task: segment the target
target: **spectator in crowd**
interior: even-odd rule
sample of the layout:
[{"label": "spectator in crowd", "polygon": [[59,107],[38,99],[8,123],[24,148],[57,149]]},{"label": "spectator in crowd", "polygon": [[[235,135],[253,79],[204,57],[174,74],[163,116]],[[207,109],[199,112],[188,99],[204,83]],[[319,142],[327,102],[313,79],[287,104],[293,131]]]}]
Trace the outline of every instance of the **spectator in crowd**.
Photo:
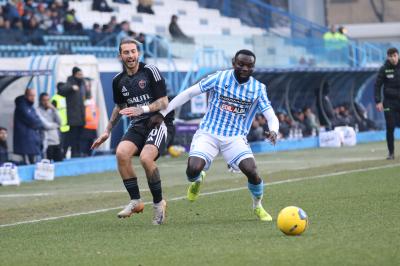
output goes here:
[{"label": "spectator in crowd", "polygon": [[91,147],[93,143],[97,137],[97,131],[99,120],[100,112],[98,107],[91,93],[91,79],[85,77],[85,84],[87,91],[89,91],[87,99],[85,101],[85,124],[82,135],[81,142],[81,152],[82,156],[86,157],[91,155]]},{"label": "spectator in crowd", "polygon": [[189,37],[183,33],[177,22],[178,21],[178,17],[175,15],[174,14],[171,18],[171,21],[169,25],[169,32],[173,39],[175,41],[187,43],[194,43],[194,39],[191,37]]},{"label": "spectator in crowd", "polygon": [[319,128],[320,126],[317,120],[316,116],[312,111],[310,107],[306,107],[302,109],[305,117],[305,119],[304,121],[307,128],[307,129],[311,131],[311,135],[314,136],[319,134]]},{"label": "spectator in crowd", "polygon": [[291,127],[291,122],[288,116],[287,115],[286,111],[282,110],[278,110],[277,112],[277,116],[279,121],[279,133],[281,138],[288,138],[290,133]]},{"label": "spectator in crowd", "polygon": [[36,95],[36,90],[28,88],[25,91],[24,95],[19,96],[15,99],[14,124],[13,144],[14,148],[14,153],[22,156],[24,164],[31,164],[37,162],[41,153],[41,145],[42,141],[41,139],[40,130],[44,128],[43,124],[38,116],[34,107],[34,103]]},{"label": "spectator in crowd", "polygon": [[11,22],[14,21],[18,20],[24,14],[19,14],[18,10],[14,2],[12,1],[7,1],[7,3],[4,7],[4,13],[5,19]]},{"label": "spectator in crowd", "polygon": [[83,73],[81,69],[75,66],[72,70],[72,76],[69,76],[65,85],[60,87],[59,94],[66,97],[67,109],[68,124],[70,128],[68,135],[68,139],[70,142],[72,150],[71,151],[71,157],[80,157],[80,141],[82,133],[83,128],[85,124],[85,111],[84,100],[86,99],[89,92],[85,87]]},{"label": "spectator in crowd", "polygon": [[48,27],[48,32],[51,34],[62,34],[64,33],[64,29],[62,21],[62,19],[58,10],[56,9],[55,9],[51,11],[51,15],[50,19],[51,21],[51,25],[49,29]]},{"label": "spectator in crowd", "polygon": [[330,27],[330,31],[326,32],[323,36],[325,52],[326,52],[327,59],[331,61],[331,62],[335,62],[337,63],[341,58],[341,56],[338,56],[337,52],[342,48],[341,43],[342,43],[340,39],[341,38],[341,34],[336,30],[336,26],[332,25]]},{"label": "spectator in crowd", "polygon": [[152,11],[153,0],[138,0],[137,11],[139,13],[155,14],[154,13],[153,9]]},{"label": "spectator in crowd", "polygon": [[[311,135],[311,130],[306,127],[305,120],[305,116],[301,109],[295,109],[293,113],[295,122],[294,123],[295,130],[296,130],[300,131],[298,132],[301,137],[306,137]],[[299,137],[298,135],[297,137]]]},{"label": "spectator in crowd", "polygon": [[348,45],[349,41],[347,35],[347,30],[344,26],[340,26],[338,29],[338,30],[336,38],[339,54],[338,53],[338,58],[340,58],[341,62],[347,62],[349,57],[349,47]]},{"label": "spectator in crowd", "polygon": [[105,12],[113,12],[113,9],[107,4],[106,0],[93,0],[92,6],[92,10],[96,11]]},{"label": "spectator in crowd", "polygon": [[37,108],[38,114],[41,119],[44,126],[44,130],[42,130],[43,136],[43,150],[46,158],[50,160],[56,161],[61,161],[63,158],[60,139],[60,135],[59,128],[61,124],[61,120],[59,116],[56,108],[51,104],[49,95],[45,92],[40,94],[39,99],[39,107]]},{"label": "spectator in crowd", "polygon": [[247,140],[250,142],[258,141],[263,140],[265,139],[264,135],[264,131],[262,127],[259,124],[258,120],[255,118],[252,122],[252,123],[251,127],[247,136]]},{"label": "spectator in crowd", "polygon": [[351,114],[349,109],[347,105],[345,104],[341,104],[339,107],[339,116],[340,116],[342,120],[342,124],[345,126],[349,126],[354,127],[355,125],[355,119],[353,115]]},{"label": "spectator in crowd", "polygon": [[108,25],[108,30],[111,32],[119,32],[120,30],[120,26],[118,22],[117,23],[117,18],[114,14],[113,16],[111,16],[110,20],[107,25]]},{"label": "spectator in crowd", "polygon": [[40,3],[37,7],[37,9],[34,15],[39,24],[39,28],[45,31],[46,31],[50,28],[52,24],[51,17],[51,11],[50,9],[46,9],[45,5],[42,3]]},{"label": "spectator in crowd", "polygon": [[52,105],[56,108],[61,121],[60,128],[61,137],[60,139],[62,151],[63,158],[65,158],[65,155],[68,149],[71,145],[69,140],[68,139],[68,133],[70,129],[70,126],[68,125],[67,108],[66,99],[64,96],[60,95],[60,89],[61,91],[64,85],[65,87],[65,83],[61,82],[60,81],[57,85],[57,93],[52,97],[51,102],[52,100]]},{"label": "spectator in crowd", "polygon": [[338,47],[337,45],[340,38],[340,34],[338,31],[337,33],[336,26],[331,24],[330,29],[328,32],[324,33],[323,38],[325,46],[325,48],[329,50],[333,49],[337,49]]},{"label": "spectator in crowd", "polygon": [[266,119],[263,114],[259,113],[256,116],[256,118],[260,126],[263,130],[264,132],[269,131],[268,124]]},{"label": "spectator in crowd", "polygon": [[36,5],[33,0],[25,0],[24,6],[23,7],[24,13],[28,12],[32,12],[33,13],[36,9]]},{"label": "spectator in crowd", "polygon": [[94,23],[92,28],[89,32],[89,34],[90,40],[92,45],[96,45],[97,43],[103,39],[103,34],[101,30],[100,25],[98,23]]},{"label": "spectator in crowd", "polygon": [[24,31],[26,36],[28,37],[28,43],[30,43],[34,45],[43,45],[45,44],[43,38],[43,36],[45,32],[41,29],[40,30],[39,24],[35,16],[31,16],[28,22],[28,25],[26,26]]},{"label": "spectator in crowd", "polygon": [[75,10],[74,9],[68,10],[65,16],[64,23],[64,31],[70,34],[82,34],[83,32],[83,28],[82,24],[78,21],[75,15]]},{"label": "spectator in crowd", "polygon": [[130,23],[127,21],[122,21],[120,25],[120,31],[117,36],[116,39],[118,46],[122,39],[129,37],[129,34],[131,30],[130,27]]},{"label": "spectator in crowd", "polygon": [[3,127],[0,127],[0,166],[4,163],[9,161],[8,154],[7,134],[7,129]]}]

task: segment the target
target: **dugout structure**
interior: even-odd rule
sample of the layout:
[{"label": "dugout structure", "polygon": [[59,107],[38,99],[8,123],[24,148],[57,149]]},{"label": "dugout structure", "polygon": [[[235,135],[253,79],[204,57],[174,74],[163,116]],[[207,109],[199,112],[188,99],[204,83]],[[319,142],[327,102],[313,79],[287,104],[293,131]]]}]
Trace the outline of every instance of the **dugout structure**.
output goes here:
[{"label": "dugout structure", "polygon": [[383,127],[384,123],[383,114],[379,113],[375,110],[374,93],[374,84],[378,69],[374,68],[303,68],[281,69],[261,69],[256,71],[253,76],[267,85],[268,95],[273,105],[275,111],[281,110],[285,110],[290,117],[293,118],[293,111],[297,109],[301,109],[305,107],[310,107],[319,118],[328,128],[332,127],[332,122],[327,112],[327,108],[324,98],[328,97],[333,107],[334,106],[346,104],[351,114],[354,115],[358,123],[362,123],[365,118],[360,113],[359,107],[364,109],[368,118],[376,122],[378,126]]}]

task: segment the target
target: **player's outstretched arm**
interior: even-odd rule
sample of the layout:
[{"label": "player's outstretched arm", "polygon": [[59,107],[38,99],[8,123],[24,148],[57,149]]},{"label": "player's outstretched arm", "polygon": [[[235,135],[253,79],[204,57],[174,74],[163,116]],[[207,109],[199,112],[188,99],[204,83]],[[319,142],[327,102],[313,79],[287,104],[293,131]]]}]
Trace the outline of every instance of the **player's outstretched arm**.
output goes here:
[{"label": "player's outstretched arm", "polygon": [[277,135],[279,131],[279,121],[274,112],[273,108],[269,108],[263,112],[263,114],[267,121],[268,125],[269,131],[264,133],[266,137],[271,143],[271,144],[275,145],[277,140]]},{"label": "player's outstretched arm", "polygon": [[118,105],[116,104],[112,112],[111,117],[106,128],[105,132],[97,138],[94,142],[91,147],[91,149],[93,149],[97,148],[109,138],[111,132],[113,127],[118,123],[121,117],[121,116],[119,113],[122,108],[126,106],[124,104]]},{"label": "player's outstretched arm", "polygon": [[164,117],[170,112],[174,110],[188,101],[192,98],[202,93],[199,83],[198,83],[180,93],[169,103],[167,108],[163,110],[159,111]]}]

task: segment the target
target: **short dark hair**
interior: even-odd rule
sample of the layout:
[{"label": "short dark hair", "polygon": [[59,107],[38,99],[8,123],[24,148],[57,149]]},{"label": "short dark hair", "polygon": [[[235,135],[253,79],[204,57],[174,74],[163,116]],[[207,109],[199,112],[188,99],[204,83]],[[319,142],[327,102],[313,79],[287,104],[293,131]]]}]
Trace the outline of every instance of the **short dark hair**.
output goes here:
[{"label": "short dark hair", "polygon": [[256,61],[256,57],[254,53],[251,51],[246,49],[242,49],[242,50],[237,51],[234,57],[235,61],[237,57],[241,54],[248,55],[248,56],[252,56],[254,59],[254,61]]},{"label": "short dark hair", "polygon": [[392,55],[396,53],[399,54],[398,49],[394,47],[390,47],[392,48],[387,49],[387,55],[391,56]]},{"label": "short dark hair", "polygon": [[72,70],[72,74],[73,76],[78,72],[82,71],[79,67],[75,66],[74,66]]},{"label": "short dark hair", "polygon": [[0,126],[0,131],[3,131],[1,130],[7,131],[7,128]]},{"label": "short dark hair", "polygon": [[50,95],[46,92],[42,92],[39,96],[39,101],[41,101],[43,97],[48,96]]},{"label": "short dark hair", "polygon": [[120,42],[119,47],[119,53],[121,53],[121,46],[124,44],[132,43],[136,44],[138,50],[139,50],[141,43],[135,39],[130,37],[125,37],[127,38],[123,38]]}]

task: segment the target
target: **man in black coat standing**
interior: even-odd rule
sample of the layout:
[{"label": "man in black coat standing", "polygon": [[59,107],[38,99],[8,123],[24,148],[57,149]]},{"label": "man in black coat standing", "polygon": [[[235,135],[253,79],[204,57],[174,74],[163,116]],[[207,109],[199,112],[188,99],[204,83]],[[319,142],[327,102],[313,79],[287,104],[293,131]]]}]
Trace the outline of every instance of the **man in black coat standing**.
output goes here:
[{"label": "man in black coat standing", "polygon": [[71,147],[71,157],[80,157],[80,140],[85,122],[85,109],[84,102],[87,97],[89,92],[87,90],[85,86],[83,74],[81,69],[75,66],[72,70],[72,76],[69,76],[64,86],[59,87],[59,94],[66,97],[68,124],[70,126],[70,130],[67,136],[68,141]]},{"label": "man in black coat standing", "polygon": [[[389,48],[387,51],[387,59],[383,66],[379,70],[375,85],[375,101],[377,110],[381,112],[384,111],[386,126],[386,135],[387,145],[389,153],[387,159],[392,161],[394,158],[394,132],[396,124],[396,119],[399,119],[400,115],[400,72],[399,53],[396,48]],[[383,99],[382,96],[382,84],[383,86]]]},{"label": "man in black coat standing", "polygon": [[27,88],[25,94],[17,97],[15,100],[14,123],[14,130],[13,139],[14,153],[22,156],[25,164],[32,164],[38,161],[41,153],[41,149],[42,141],[40,131],[44,127],[33,105],[36,97],[36,90]]},{"label": "man in black coat standing", "polygon": [[4,163],[9,161],[8,154],[7,136],[7,129],[3,127],[0,126],[0,166]]}]

